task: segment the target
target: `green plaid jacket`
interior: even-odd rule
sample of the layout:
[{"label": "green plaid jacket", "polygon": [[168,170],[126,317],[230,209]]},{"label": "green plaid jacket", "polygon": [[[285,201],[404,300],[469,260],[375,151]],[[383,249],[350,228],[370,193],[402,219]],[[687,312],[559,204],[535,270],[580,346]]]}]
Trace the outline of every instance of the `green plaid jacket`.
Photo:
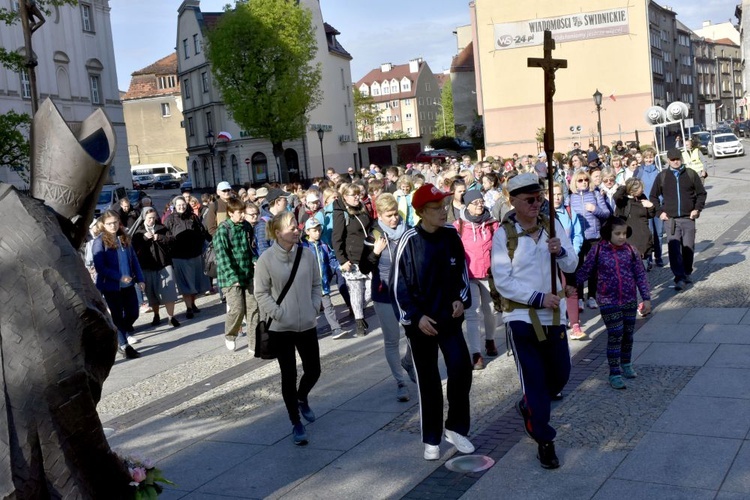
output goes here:
[{"label": "green plaid jacket", "polygon": [[231,220],[226,220],[219,225],[213,237],[213,244],[216,258],[217,270],[217,279],[219,287],[225,288],[237,283],[243,288],[252,290],[254,264],[250,245],[253,238],[253,230],[251,225],[245,221],[235,225]]}]

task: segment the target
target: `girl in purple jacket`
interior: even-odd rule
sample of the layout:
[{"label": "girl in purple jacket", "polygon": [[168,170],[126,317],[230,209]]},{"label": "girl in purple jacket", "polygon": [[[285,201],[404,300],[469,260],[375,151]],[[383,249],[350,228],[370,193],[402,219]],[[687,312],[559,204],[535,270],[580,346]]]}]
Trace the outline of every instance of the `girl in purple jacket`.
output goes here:
[{"label": "girl in purple jacket", "polygon": [[642,315],[647,315],[651,310],[649,285],[639,252],[626,241],[632,232],[623,219],[614,216],[605,222],[601,229],[602,240],[592,247],[585,259],[584,264],[577,273],[577,281],[580,285],[594,272],[598,277],[597,296],[601,314],[608,333],[607,355],[610,369],[609,382],[614,389],[626,389],[623,378],[635,378],[636,374],[631,363],[633,338],[637,306],[637,291],[642,295]]}]

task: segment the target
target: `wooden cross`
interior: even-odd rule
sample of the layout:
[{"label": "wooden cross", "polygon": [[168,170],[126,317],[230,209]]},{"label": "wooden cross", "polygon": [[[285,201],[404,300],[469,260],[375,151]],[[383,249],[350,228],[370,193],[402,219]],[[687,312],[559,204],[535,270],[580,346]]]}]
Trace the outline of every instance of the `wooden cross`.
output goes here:
[{"label": "wooden cross", "polygon": [[[555,72],[561,68],[567,68],[567,60],[552,58],[552,52],[555,48],[555,42],[549,30],[544,30],[544,58],[528,58],[528,67],[538,67],[543,69],[545,76],[544,85],[545,123],[544,148],[547,159],[547,181],[549,193],[550,221],[549,238],[555,238],[555,232],[553,199],[554,193],[553,163],[554,159],[554,131],[553,108],[553,97],[555,93]],[[551,271],[552,293],[556,293],[557,266],[555,256],[551,256]]]}]

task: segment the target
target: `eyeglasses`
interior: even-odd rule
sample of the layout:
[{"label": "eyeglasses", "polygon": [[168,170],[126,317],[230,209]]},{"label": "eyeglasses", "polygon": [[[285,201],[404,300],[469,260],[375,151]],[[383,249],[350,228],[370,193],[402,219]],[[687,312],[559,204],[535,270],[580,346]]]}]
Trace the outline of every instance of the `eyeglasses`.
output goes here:
[{"label": "eyeglasses", "polygon": [[605,183],[614,183],[615,181],[615,179],[603,179],[602,182]]},{"label": "eyeglasses", "polygon": [[472,202],[468,205],[483,206],[485,205],[485,202],[482,200],[476,200]]},{"label": "eyeglasses", "polygon": [[669,161],[681,161],[681,159],[679,158],[671,158],[673,159],[669,159]]},{"label": "eyeglasses", "polygon": [[260,214],[256,212],[252,213],[245,213],[245,216],[248,217],[256,217]]},{"label": "eyeglasses", "polygon": [[590,181],[587,179],[577,179],[576,183],[587,183]]},{"label": "eyeglasses", "polygon": [[224,193],[228,192],[231,192],[231,189],[223,189],[225,190],[221,190],[221,192],[226,192]]}]

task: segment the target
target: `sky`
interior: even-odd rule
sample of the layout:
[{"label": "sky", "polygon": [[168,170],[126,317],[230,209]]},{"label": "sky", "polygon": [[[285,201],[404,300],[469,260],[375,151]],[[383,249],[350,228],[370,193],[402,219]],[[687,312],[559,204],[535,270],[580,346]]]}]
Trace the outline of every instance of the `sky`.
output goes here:
[{"label": "sky", "polygon": [[[324,20],[341,32],[337,39],[354,58],[351,62],[352,78],[355,82],[382,63],[404,64],[417,57],[423,57],[435,74],[449,69],[452,58],[457,52],[456,37],[453,33],[456,27],[469,24],[468,0],[328,0],[320,0]],[[172,52],[175,48],[177,12],[182,0],[110,0],[112,27],[119,89],[124,91],[128,89],[132,73],[149,65]],[[677,14],[680,21],[692,29],[700,28],[705,19],[715,24],[728,21],[736,22],[734,11],[738,0],[663,0],[658,4],[671,7]],[[201,0],[201,11],[218,13],[229,0]],[[582,0],[591,3],[591,10],[596,10],[596,0]]]}]

